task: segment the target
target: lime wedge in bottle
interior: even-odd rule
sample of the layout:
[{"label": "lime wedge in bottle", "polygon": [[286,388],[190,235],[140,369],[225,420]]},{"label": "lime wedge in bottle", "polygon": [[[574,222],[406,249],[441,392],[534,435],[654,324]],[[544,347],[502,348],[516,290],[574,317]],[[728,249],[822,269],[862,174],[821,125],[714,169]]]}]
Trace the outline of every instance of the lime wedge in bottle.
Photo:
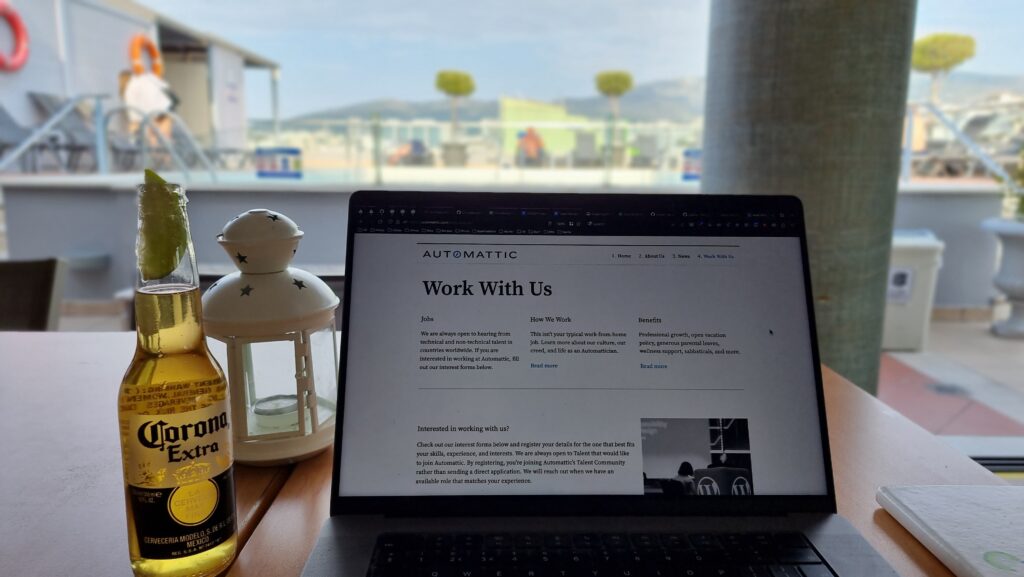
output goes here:
[{"label": "lime wedge in bottle", "polygon": [[182,222],[184,197],[178,185],[168,183],[152,170],[145,169],[144,184],[139,187],[139,202],[140,214],[146,214],[146,218],[141,221],[137,248],[139,260],[139,269],[143,281],[157,280],[168,276],[174,271],[187,249],[188,231]]}]

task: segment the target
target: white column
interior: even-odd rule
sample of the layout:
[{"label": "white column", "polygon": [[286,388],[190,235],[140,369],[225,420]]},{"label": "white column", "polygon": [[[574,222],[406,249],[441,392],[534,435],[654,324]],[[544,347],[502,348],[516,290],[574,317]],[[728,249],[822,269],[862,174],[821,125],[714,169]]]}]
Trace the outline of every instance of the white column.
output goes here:
[{"label": "white column", "polygon": [[712,4],[707,79],[702,191],[721,194],[795,194],[803,200],[807,221],[814,300],[822,361],[868,391],[876,391],[889,254],[900,163],[900,148],[915,17],[915,0],[715,0]]}]

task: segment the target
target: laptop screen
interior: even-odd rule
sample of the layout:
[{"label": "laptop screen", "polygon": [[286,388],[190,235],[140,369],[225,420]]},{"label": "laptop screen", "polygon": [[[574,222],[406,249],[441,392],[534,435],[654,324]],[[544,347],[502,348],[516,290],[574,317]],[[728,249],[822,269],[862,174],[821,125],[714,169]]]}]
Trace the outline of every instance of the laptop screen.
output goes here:
[{"label": "laptop screen", "polygon": [[338,497],[568,495],[675,496],[826,495],[829,488],[802,243],[800,204],[791,198],[642,195],[429,193],[356,193],[350,205],[350,246],[342,376],[343,404],[336,474]]}]

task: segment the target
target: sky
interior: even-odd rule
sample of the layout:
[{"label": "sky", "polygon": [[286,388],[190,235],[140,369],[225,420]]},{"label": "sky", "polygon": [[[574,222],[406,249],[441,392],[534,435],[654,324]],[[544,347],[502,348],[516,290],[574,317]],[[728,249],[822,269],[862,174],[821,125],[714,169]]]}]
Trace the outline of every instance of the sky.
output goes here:
[{"label": "sky", "polygon": [[[284,117],[376,99],[431,100],[442,98],[433,85],[438,69],[458,69],[473,73],[477,89],[473,98],[486,99],[509,96],[546,100],[595,95],[593,76],[604,69],[628,69],[637,83],[705,75],[710,0],[518,0],[510,3],[487,0],[182,0],[140,0],[144,4],[200,30],[209,31],[281,64],[281,113]],[[916,38],[935,32],[955,32],[975,36],[978,53],[959,70],[993,74],[1024,75],[1020,24],[1024,19],[1024,0],[918,0]],[[246,76],[249,117],[270,117],[269,72],[251,70]]]}]

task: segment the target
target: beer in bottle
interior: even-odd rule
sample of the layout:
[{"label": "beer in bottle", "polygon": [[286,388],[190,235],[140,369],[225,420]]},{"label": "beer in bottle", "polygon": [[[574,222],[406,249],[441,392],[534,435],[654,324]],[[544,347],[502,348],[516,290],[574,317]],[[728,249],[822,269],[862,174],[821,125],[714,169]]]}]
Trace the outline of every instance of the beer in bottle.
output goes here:
[{"label": "beer in bottle", "polygon": [[148,170],[145,184],[139,186],[139,212],[137,250],[140,284],[135,293],[137,344],[134,358],[121,383],[118,411],[124,472],[130,563],[137,577],[175,577],[215,575],[228,567],[237,551],[232,446],[226,379],[207,347],[203,330],[197,269],[188,224],[185,193],[180,186],[167,183]]}]

